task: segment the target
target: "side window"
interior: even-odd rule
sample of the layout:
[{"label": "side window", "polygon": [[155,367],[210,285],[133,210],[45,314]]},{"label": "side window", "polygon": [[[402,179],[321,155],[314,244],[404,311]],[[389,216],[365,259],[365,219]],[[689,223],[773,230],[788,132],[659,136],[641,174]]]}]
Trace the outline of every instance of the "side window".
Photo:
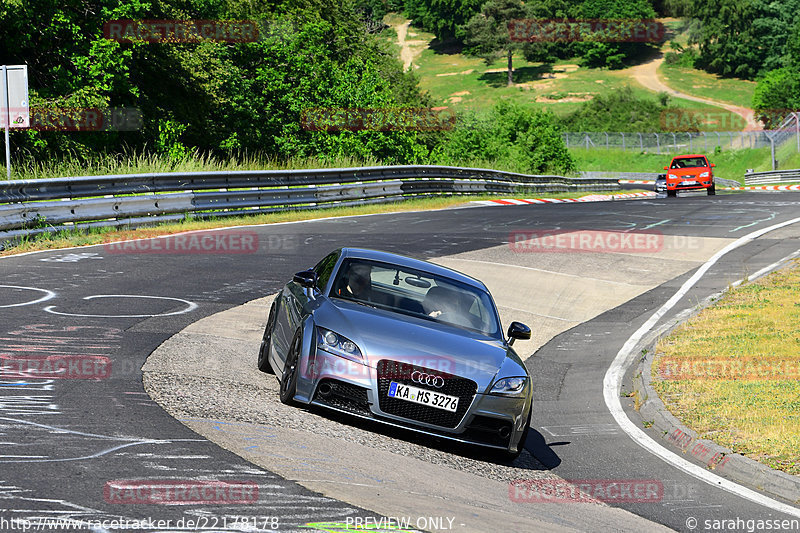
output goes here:
[{"label": "side window", "polygon": [[339,251],[330,254],[324,258],[314,267],[314,271],[317,273],[318,279],[317,285],[322,290],[326,286],[335,266],[336,263],[339,257]]}]

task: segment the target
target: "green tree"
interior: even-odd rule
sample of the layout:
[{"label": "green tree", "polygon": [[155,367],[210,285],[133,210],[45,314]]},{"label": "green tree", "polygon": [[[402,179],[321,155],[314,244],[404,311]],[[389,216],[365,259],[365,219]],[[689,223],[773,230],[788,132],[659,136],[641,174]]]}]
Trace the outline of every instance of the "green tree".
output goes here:
[{"label": "green tree", "polygon": [[[576,43],[576,51],[583,59],[586,66],[595,67],[623,68],[625,61],[647,52],[651,47],[649,43],[629,42],[611,42],[602,34],[592,34],[589,40]],[[609,20],[652,19],[656,17],[650,0],[585,0],[581,6],[581,18],[595,20]]]},{"label": "green tree", "polygon": [[525,18],[526,10],[521,0],[489,0],[481,7],[481,12],[473,16],[459,31],[465,40],[464,54],[480,57],[486,61],[487,65],[504,56],[507,56],[507,86],[513,85],[513,52],[522,48],[522,43],[518,41],[512,41],[508,26],[511,20]]},{"label": "green tree", "polygon": [[688,14],[700,21],[699,33],[692,40],[699,45],[700,55],[696,65],[706,70],[728,76],[752,79],[763,73],[788,65],[789,44],[796,33],[792,29],[800,17],[800,0],[787,0],[779,2],[763,0],[693,0]]},{"label": "green tree", "polygon": [[456,38],[458,28],[467,23],[475,14],[479,13],[484,0],[405,0],[404,5],[406,15],[413,20],[414,24],[435,34],[438,39],[442,40]]},{"label": "green tree", "polygon": [[759,79],[753,95],[753,107],[758,117],[767,129],[779,126],[784,117],[791,111],[800,111],[800,73],[793,68],[785,67],[769,72]]}]

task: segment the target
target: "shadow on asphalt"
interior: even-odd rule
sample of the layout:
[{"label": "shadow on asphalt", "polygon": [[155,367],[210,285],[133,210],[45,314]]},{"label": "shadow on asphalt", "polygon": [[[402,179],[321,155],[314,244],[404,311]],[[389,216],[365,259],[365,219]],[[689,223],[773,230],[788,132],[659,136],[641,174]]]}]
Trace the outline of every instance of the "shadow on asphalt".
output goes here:
[{"label": "shadow on asphalt", "polygon": [[543,435],[531,427],[525,445],[525,449],[543,465],[547,469],[553,469],[561,464],[561,459],[553,450],[550,446],[564,445],[571,444],[568,442],[555,442],[548,444]]}]

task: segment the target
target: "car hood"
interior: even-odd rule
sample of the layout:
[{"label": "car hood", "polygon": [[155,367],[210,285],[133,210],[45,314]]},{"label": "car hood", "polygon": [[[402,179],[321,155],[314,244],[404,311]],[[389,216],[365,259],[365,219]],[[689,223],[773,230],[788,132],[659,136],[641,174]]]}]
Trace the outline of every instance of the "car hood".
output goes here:
[{"label": "car hood", "polygon": [[317,325],[331,330],[350,339],[358,345],[368,365],[374,368],[380,359],[389,359],[428,368],[471,379],[477,383],[479,392],[485,390],[494,380],[502,365],[507,372],[510,364],[514,375],[527,375],[524,366],[514,352],[503,341],[467,330],[401,314],[373,308],[344,300],[326,298],[314,312],[314,320]]},{"label": "car hood", "polygon": [[690,175],[694,176],[698,176],[702,173],[711,170],[707,167],[692,167],[690,168],[673,169],[668,171],[669,175],[677,176],[678,177],[682,177]]}]

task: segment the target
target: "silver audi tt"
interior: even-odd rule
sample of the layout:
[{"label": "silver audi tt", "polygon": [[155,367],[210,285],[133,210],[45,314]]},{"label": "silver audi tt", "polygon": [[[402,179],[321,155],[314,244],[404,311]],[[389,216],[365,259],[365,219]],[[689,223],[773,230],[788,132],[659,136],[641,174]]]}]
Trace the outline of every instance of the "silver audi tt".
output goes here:
[{"label": "silver audi tt", "polygon": [[511,346],[514,339],[530,339],[530,329],[522,323],[512,322],[505,338],[494,302],[484,284],[464,274],[428,262],[374,250],[343,248],[330,253],[311,269],[300,272],[282,290],[271,306],[258,358],[259,370],[279,376],[281,401],[288,404],[310,404],[436,436],[496,449],[509,458],[515,458],[522,450],[530,423],[532,408],[532,381],[523,363]]}]

